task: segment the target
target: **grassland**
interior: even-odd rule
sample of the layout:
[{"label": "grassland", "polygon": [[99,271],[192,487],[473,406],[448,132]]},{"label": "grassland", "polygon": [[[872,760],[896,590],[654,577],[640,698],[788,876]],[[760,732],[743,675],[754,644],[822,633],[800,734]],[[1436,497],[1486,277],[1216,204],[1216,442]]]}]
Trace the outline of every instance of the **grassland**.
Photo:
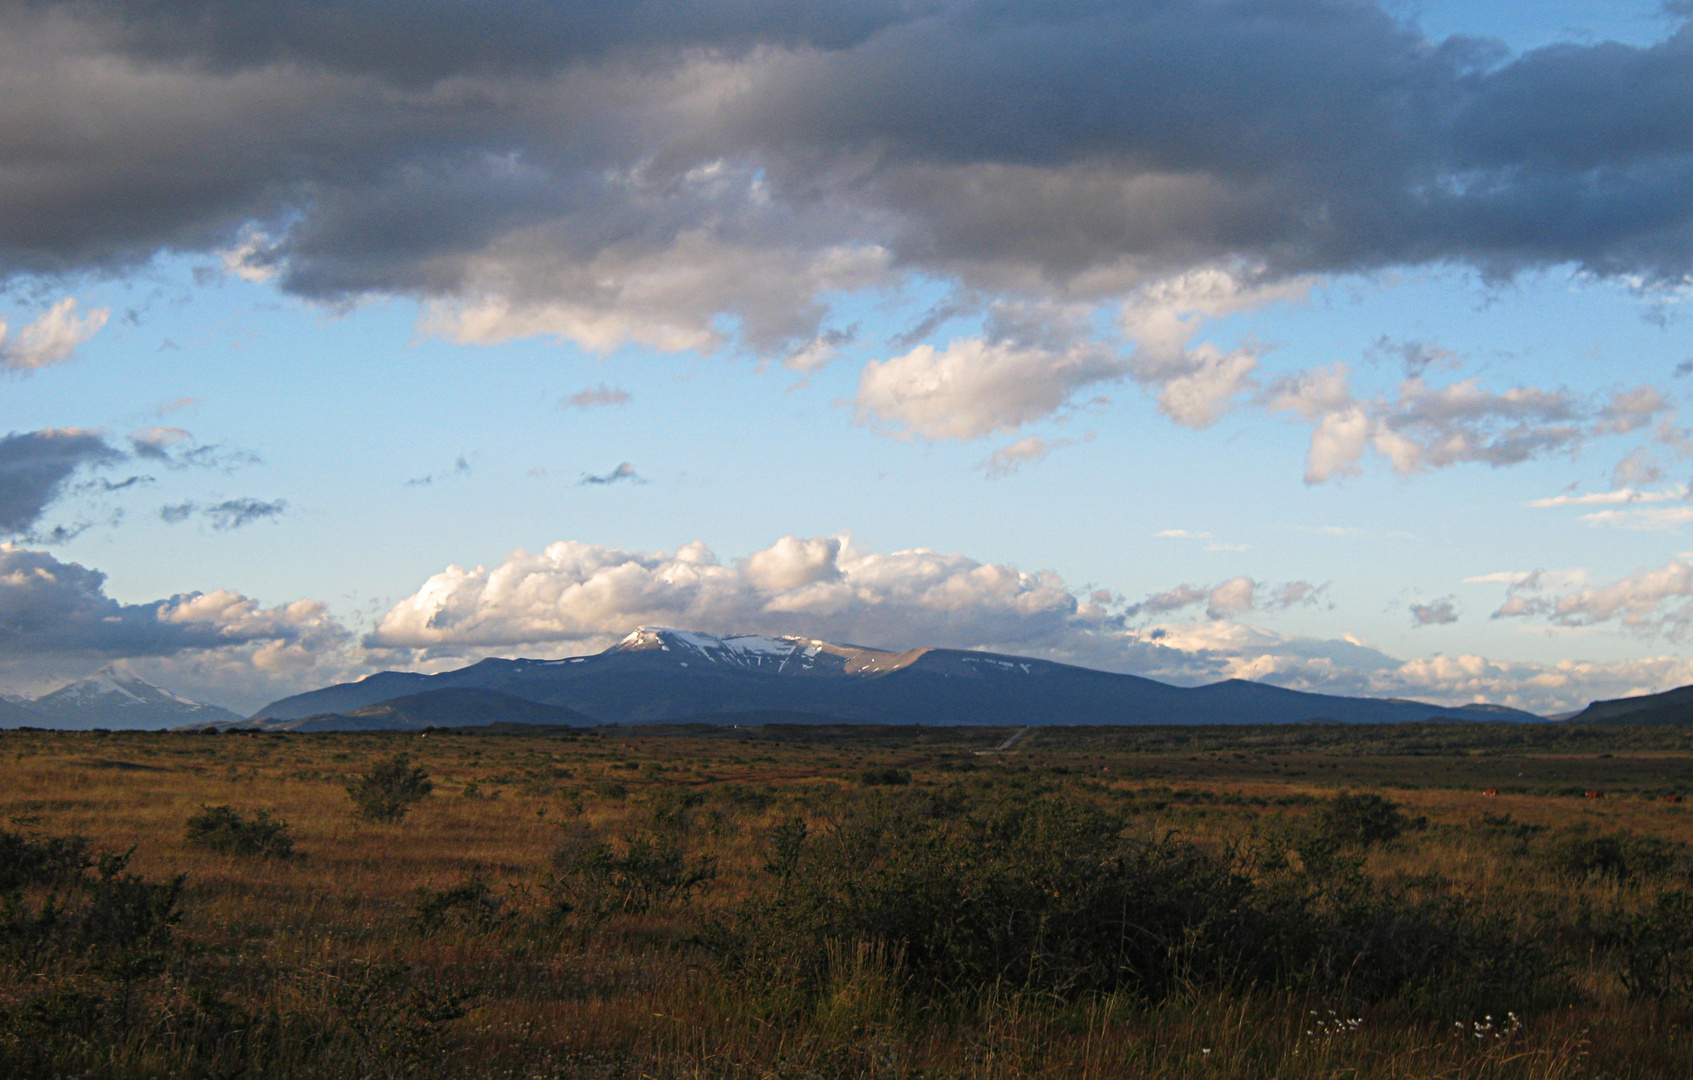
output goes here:
[{"label": "grassland", "polygon": [[[1693,1074],[1693,904],[1693,800],[1693,734],[1681,728],[1431,726],[1039,729],[1000,753],[1010,728],[794,728],[330,735],[8,732],[0,735],[0,824],[16,866],[0,916],[0,1073],[97,1077],[1626,1077],[1683,1079]],[[358,819],[347,785],[402,751],[434,787],[397,825]],[[279,859],[190,843],[188,820],[220,806],[285,824],[294,855]],[[56,837],[130,858],[68,871],[38,857]]]}]

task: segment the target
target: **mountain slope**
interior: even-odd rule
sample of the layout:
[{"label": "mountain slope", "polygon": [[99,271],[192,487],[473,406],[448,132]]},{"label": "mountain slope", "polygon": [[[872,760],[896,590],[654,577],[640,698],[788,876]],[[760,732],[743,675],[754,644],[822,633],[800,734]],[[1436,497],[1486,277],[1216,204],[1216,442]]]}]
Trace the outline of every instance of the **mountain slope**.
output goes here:
[{"label": "mountain slope", "polygon": [[242,721],[237,727],[307,732],[338,730],[420,730],[425,728],[477,727],[501,724],[560,726],[594,726],[595,720],[568,708],[540,703],[491,690],[468,688],[439,688],[399,697],[344,714],[320,714],[298,719],[259,719]]},{"label": "mountain slope", "polygon": [[1391,722],[1436,718],[1478,720],[1536,720],[1531,714],[1489,706],[1448,709],[1416,702],[1313,694],[1235,679],[1195,689],[1031,658],[949,649],[918,649],[896,652],[797,638],[710,635],[662,628],[642,628],[602,654],[556,660],[486,660],[461,670],[430,676],[387,673],[280,700],[254,714],[255,719],[295,719],[331,712],[346,713],[424,689],[475,688],[573,709],[604,723],[657,722],[707,715],[782,710],[853,722],[993,725],[1284,722],[1307,720]]},{"label": "mountain slope", "polygon": [[94,728],[125,729],[150,729],[209,723],[222,724],[240,722],[241,716],[217,706],[185,698],[132,675],[105,668],[93,675],[35,699],[13,702],[23,713],[0,716],[0,724],[78,730]]},{"label": "mountain slope", "polygon": [[1693,724],[1693,686],[1686,686],[1655,694],[1593,702],[1585,709],[1568,718],[1568,722],[1574,724]]}]

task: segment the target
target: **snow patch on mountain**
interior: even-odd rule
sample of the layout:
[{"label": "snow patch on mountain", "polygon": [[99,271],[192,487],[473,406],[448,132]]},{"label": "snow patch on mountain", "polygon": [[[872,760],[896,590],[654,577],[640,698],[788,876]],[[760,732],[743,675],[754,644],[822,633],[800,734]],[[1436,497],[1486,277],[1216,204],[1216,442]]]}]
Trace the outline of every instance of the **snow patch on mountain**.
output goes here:
[{"label": "snow patch on mountain", "polygon": [[239,721],[239,716],[220,707],[185,697],[123,671],[107,667],[84,679],[78,680],[40,697],[15,702],[29,712],[43,726],[73,728],[104,727],[125,728],[147,728],[172,726],[187,722],[222,723]]},{"label": "snow patch on mountain", "polygon": [[650,649],[690,652],[710,662],[751,668],[784,667],[791,662],[807,667],[822,652],[826,642],[795,637],[771,637],[759,635],[717,635],[665,627],[641,627],[620,641],[613,651],[633,651]]}]

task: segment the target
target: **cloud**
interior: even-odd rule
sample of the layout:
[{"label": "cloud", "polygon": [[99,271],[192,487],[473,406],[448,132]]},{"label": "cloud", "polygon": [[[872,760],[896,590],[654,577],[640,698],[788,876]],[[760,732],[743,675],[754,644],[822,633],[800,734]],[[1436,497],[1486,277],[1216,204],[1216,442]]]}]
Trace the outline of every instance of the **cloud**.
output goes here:
[{"label": "cloud", "polygon": [[618,388],[609,387],[602,383],[596,386],[587,388],[559,401],[559,407],[582,409],[625,404],[632,399],[628,391]]},{"label": "cloud", "polygon": [[856,340],[859,326],[855,325],[844,329],[835,329],[822,332],[783,360],[783,366],[788,369],[808,374],[822,369],[830,363],[841,349]]},{"label": "cloud", "polygon": [[1449,595],[1424,603],[1411,605],[1410,610],[1414,626],[1421,627],[1435,625],[1447,625],[1457,622],[1460,617],[1456,609],[1456,596]]},{"label": "cloud", "polygon": [[471,466],[466,457],[462,454],[456,458],[451,472],[425,474],[421,477],[414,478],[406,481],[404,486],[409,487],[429,486],[440,480],[444,480],[467,475],[471,472]]},{"label": "cloud", "polygon": [[66,297],[51,305],[48,310],[27,324],[17,335],[15,341],[6,342],[9,328],[6,320],[0,319],[0,365],[16,371],[28,372],[69,360],[80,346],[92,338],[109,321],[110,309],[97,308],[78,318],[76,298]]},{"label": "cloud", "polygon": [[234,591],[189,592],[146,603],[124,604],[105,594],[106,576],[99,571],[11,544],[0,544],[0,621],[8,630],[0,639],[0,680],[13,687],[39,689],[43,677],[77,678],[113,660],[177,692],[246,709],[339,677],[369,672],[368,659],[353,648],[353,638],[319,601],[305,600],[269,607]]},{"label": "cloud", "polygon": [[261,460],[258,455],[251,452],[218,444],[200,444],[184,428],[156,425],[133,431],[128,437],[134,457],[142,460],[156,462],[172,469],[201,468],[215,468],[232,473],[242,467],[258,464]]},{"label": "cloud", "polygon": [[1459,355],[1435,342],[1412,341],[1396,342],[1384,335],[1371,346],[1368,355],[1372,358],[1391,359],[1401,365],[1405,378],[1419,378],[1431,367],[1456,367]]},{"label": "cloud", "polygon": [[[1239,615],[1254,610],[1269,612],[1280,611],[1296,606],[1310,606],[1319,603],[1328,586],[1299,581],[1276,585],[1257,582],[1252,578],[1241,575],[1215,586],[1180,585],[1172,589],[1149,595],[1145,600],[1124,609],[1123,617],[1132,618],[1142,615],[1159,616],[1204,604],[1207,618],[1216,620]],[[1168,530],[1156,535],[1201,538],[1209,534],[1190,534],[1183,530]]]},{"label": "cloud", "polygon": [[1655,483],[1662,478],[1662,472],[1648,451],[1643,447],[1637,447],[1615,465],[1610,478],[1613,489],[1621,489],[1633,486]]},{"label": "cloud", "polygon": [[639,484],[646,482],[636,472],[635,468],[628,462],[622,462],[614,469],[604,474],[584,474],[580,480],[578,486],[608,485],[624,481]]},{"label": "cloud", "polygon": [[1693,506],[1659,507],[1635,509],[1597,511],[1582,515],[1581,520],[1590,525],[1613,526],[1646,531],[1665,531],[1674,530],[1693,520]]},{"label": "cloud", "polygon": [[1158,391],[1158,408],[1179,425],[1199,429],[1215,423],[1249,384],[1257,363],[1257,350],[1241,349],[1225,352],[1208,343],[1189,344],[1205,320],[1251,310],[1273,302],[1303,299],[1313,283],[1308,277],[1254,284],[1240,274],[1212,266],[1200,268],[1142,287],[1121,306],[1119,325],[1136,344],[1131,372],[1139,384]]},{"label": "cloud", "polygon": [[1360,400],[1351,393],[1348,366],[1339,363],[1282,377],[1265,389],[1259,400],[1270,411],[1295,415],[1313,426],[1307,457],[1306,483],[1313,484],[1361,473],[1361,460],[1371,451],[1387,459],[1394,472],[1402,476],[1463,463],[1483,463],[1496,467],[1513,465],[1552,453],[1573,452],[1594,438],[1634,432],[1670,408],[1650,386],[1614,393],[1608,399],[1588,400],[1566,391],[1517,386],[1497,393],[1482,388],[1477,377],[1434,386],[1418,374],[1401,381],[1392,397]]},{"label": "cloud", "polygon": [[1077,394],[1096,385],[1118,381],[1128,373],[1127,362],[1109,349],[1085,340],[1049,341],[1021,339],[1008,334],[998,338],[982,337],[952,340],[943,350],[926,344],[884,361],[871,361],[862,368],[855,404],[859,423],[883,426],[894,432],[931,439],[973,439],[998,433],[1010,433],[1029,423],[1045,419],[1069,405]]},{"label": "cloud", "polygon": [[182,397],[160,403],[155,410],[156,415],[164,417],[199,404],[199,399],[192,397]]},{"label": "cloud", "polygon": [[1202,540],[1204,550],[1211,551],[1241,552],[1249,550],[1251,545],[1222,543],[1214,539],[1210,532],[1196,532],[1183,529],[1169,529],[1156,532],[1152,535],[1159,538]]},{"label": "cloud", "polygon": [[1685,489],[1669,489],[1654,491],[1643,491],[1628,487],[1622,487],[1611,491],[1577,495],[1567,494],[1533,500],[1525,505],[1535,508],[1557,508],[1569,506],[1587,506],[1661,502],[1678,500],[1687,497]]},{"label": "cloud", "polygon": [[[993,452],[980,466],[990,478],[1000,478],[1014,474],[1024,466],[1039,463],[1056,450],[1076,444],[1078,440],[1066,438],[1046,439],[1035,436],[1027,436]],[[1094,436],[1091,432],[1080,441],[1085,442],[1093,441]]]},{"label": "cloud", "polygon": [[[859,416],[924,439],[1011,433],[1097,387],[1133,378],[1178,425],[1205,427],[1253,388],[1259,349],[1195,343],[1194,327],[1246,303],[1296,297],[1309,280],[1403,266],[1469,266],[1493,281],[1547,266],[1654,288],[1682,281],[1693,265],[1693,159],[1686,153],[1693,37],[1679,24],[1648,45],[1566,43],[1513,56],[1477,39],[1430,40],[1381,4],[1296,0],[1272,8],[1182,0],[1156,4],[743,4],[695,0],[665,6],[504,4],[496,18],[461,4],[214,5],[210,17],[174,5],[51,0],[3,15],[0,145],[32,173],[0,193],[0,276],[123,272],[169,250],[217,257],[225,272],[331,305],[402,295],[425,305],[424,329],[467,343],[553,335],[599,351],[634,343],[666,351],[740,347],[809,371],[829,358],[831,321],[850,294],[940,287],[974,311],[1000,301],[1115,311],[1128,348],[1102,334],[1057,350],[983,334],[931,347],[907,338],[860,383]],[[1501,464],[1568,446],[1541,400],[1512,421],[1509,395],[1493,395],[1486,420],[1418,420],[1428,387],[1391,416],[1365,405],[1322,413],[1313,476],[1343,476],[1368,446],[1404,467],[1472,460]],[[93,324],[65,309],[17,364],[60,359]],[[1618,402],[1606,430],[1629,431],[1649,402]],[[1409,379],[1427,380],[1437,355],[1432,346],[1403,358]],[[1466,435],[1449,448],[1433,429]]]},{"label": "cloud", "polygon": [[8,543],[0,545],[0,616],[8,630],[0,639],[0,658],[17,659],[63,654],[103,658],[171,655],[183,650],[220,648],[261,642],[278,643],[346,637],[329,619],[322,605],[307,601],[268,609],[235,592],[186,593],[150,603],[123,604],[104,594],[104,573]]},{"label": "cloud", "polygon": [[224,271],[250,283],[264,283],[274,278],[278,272],[278,245],[262,230],[248,224],[241,229],[234,246],[218,252]]},{"label": "cloud", "polygon": [[129,436],[136,457],[163,462],[172,460],[169,451],[175,446],[192,441],[192,435],[187,431],[180,428],[161,426],[153,426],[136,431]]},{"label": "cloud", "polygon": [[61,428],[9,434],[0,439],[0,533],[25,534],[37,524],[47,507],[63,495],[72,476],[80,470],[114,464],[126,456],[108,444],[101,434],[85,429]]},{"label": "cloud", "polygon": [[1505,598],[1493,618],[1534,618],[1553,625],[1569,627],[1589,627],[1613,623],[1643,636],[1682,639],[1693,629],[1693,565],[1676,558],[1658,568],[1640,571],[1609,583],[1591,584],[1584,573],[1551,575],[1536,571],[1521,576],[1508,584]]},{"label": "cloud", "polygon": [[1076,599],[1055,578],[919,548],[885,555],[859,551],[845,537],[789,538],[727,566],[700,543],[670,553],[638,553],[571,542],[555,543],[536,555],[518,550],[492,569],[449,567],[387,613],[367,641],[372,646],[426,649],[608,643],[640,625],[652,623],[719,631],[742,630],[800,634],[888,644],[979,644],[991,641],[1027,641],[1062,630],[1072,619],[1103,618],[1103,612]]},{"label": "cloud", "polygon": [[157,515],[168,524],[179,524],[197,515],[206,520],[218,531],[231,531],[259,521],[275,520],[286,514],[287,502],[281,499],[267,501],[242,496],[203,506],[192,501],[161,507]]},{"label": "cloud", "polygon": [[[1245,613],[1320,602],[1323,588],[1301,581],[1273,587],[1242,576],[1213,587],[1179,586],[1113,616],[1109,589],[1078,595],[1056,576],[924,549],[878,554],[858,548],[845,536],[789,538],[727,563],[699,543],[668,552],[641,553],[573,542],[556,542],[537,554],[517,550],[495,567],[448,567],[388,611],[363,643],[391,659],[450,666],[472,656],[574,654],[604,648],[639,625],[674,625],[714,632],[791,634],[896,649],[936,645],[1032,655],[1190,685],[1244,677],[1316,692],[1416,698],[1447,704],[1489,701],[1546,713],[1579,707],[1593,698],[1643,692],[1693,681],[1693,661],[1669,657],[1613,664],[1504,662],[1471,655],[1400,660],[1356,640],[1322,640],[1284,635],[1240,620]],[[1203,606],[1205,619],[1173,622],[1168,616]],[[1128,610],[1158,618],[1147,626],[1128,625]]]}]

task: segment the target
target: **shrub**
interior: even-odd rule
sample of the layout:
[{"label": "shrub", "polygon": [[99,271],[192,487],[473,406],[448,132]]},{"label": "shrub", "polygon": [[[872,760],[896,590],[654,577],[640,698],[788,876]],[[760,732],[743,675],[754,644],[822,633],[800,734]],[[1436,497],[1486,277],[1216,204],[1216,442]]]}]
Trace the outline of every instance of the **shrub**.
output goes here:
[{"label": "shrub", "polygon": [[1396,803],[1374,793],[1356,794],[1345,793],[1336,797],[1317,813],[1318,829],[1343,845],[1365,847],[1395,839],[1403,833],[1408,822]]},{"label": "shrub", "polygon": [[1090,806],[1049,799],[991,807],[987,813],[935,819],[893,802],[880,803],[813,839],[793,827],[783,831],[769,864],[775,891],[743,904],[728,921],[708,926],[702,936],[730,965],[769,987],[817,997],[840,978],[831,955],[844,943],[867,943],[898,963],[904,992],[957,1000],[1006,989],[1065,998],[1115,992],[1155,1001],[1183,992],[1258,988],[1314,989],[1364,1001],[1398,997],[1429,1013],[1460,1004],[1525,1004],[1550,973],[1543,954],[1507,923],[1476,913],[1454,898],[1423,898],[1373,885],[1346,863],[1322,878],[1288,868],[1255,879],[1224,854],[1173,838],[1141,839],[1125,836],[1125,820]]},{"label": "shrub", "polygon": [[259,811],[249,820],[227,804],[214,807],[201,806],[202,812],[188,819],[186,840],[189,844],[225,853],[285,859],[293,856],[293,844],[286,822],[272,819],[266,811]]},{"label": "shrub", "polygon": [[35,837],[0,829],[0,893],[32,885],[53,885],[80,878],[84,870],[93,865],[93,858],[89,853],[87,839],[80,836],[58,837]]},{"label": "shrub", "polygon": [[354,804],[356,815],[371,822],[398,823],[414,804],[427,797],[434,786],[421,766],[412,768],[408,754],[400,753],[391,759],[376,765],[346,789]]},{"label": "shrub", "polygon": [[641,913],[687,899],[692,893],[709,887],[716,877],[716,858],[689,855],[676,836],[638,834],[630,838],[619,848],[581,830],[553,853],[551,886],[557,916],[573,913],[586,924],[595,925],[616,913]]},{"label": "shrub", "polygon": [[491,929],[498,920],[502,902],[492,896],[490,885],[478,876],[474,875],[444,890],[418,889],[414,909],[413,924],[420,932],[429,933],[440,929],[450,920],[467,924],[479,930]]},{"label": "shrub", "polygon": [[907,785],[912,781],[910,772],[891,767],[867,769],[859,773],[858,778],[860,784],[864,786],[900,786]]},{"label": "shrub", "polygon": [[1622,924],[1621,941],[1624,964],[1623,980],[1633,996],[1693,1001],[1693,891],[1681,889],[1668,891],[1659,895],[1652,911],[1626,918]]},{"label": "shrub", "polygon": [[1547,866],[1558,876],[1573,880],[1584,880],[1590,877],[1608,878],[1627,883],[1665,875],[1686,860],[1686,844],[1653,837],[1639,837],[1623,831],[1607,834],[1589,834],[1572,831],[1558,836],[1548,845],[1545,855]]},{"label": "shrub", "polygon": [[415,1077],[426,1064],[441,1059],[448,1025],[467,1014],[465,1004],[473,994],[445,989],[432,980],[419,977],[409,966],[397,960],[377,962],[354,961],[329,977],[328,1000],[337,1020],[354,1035],[352,1056],[357,1070],[338,1071],[330,1075],[355,1075],[363,1077]]}]

